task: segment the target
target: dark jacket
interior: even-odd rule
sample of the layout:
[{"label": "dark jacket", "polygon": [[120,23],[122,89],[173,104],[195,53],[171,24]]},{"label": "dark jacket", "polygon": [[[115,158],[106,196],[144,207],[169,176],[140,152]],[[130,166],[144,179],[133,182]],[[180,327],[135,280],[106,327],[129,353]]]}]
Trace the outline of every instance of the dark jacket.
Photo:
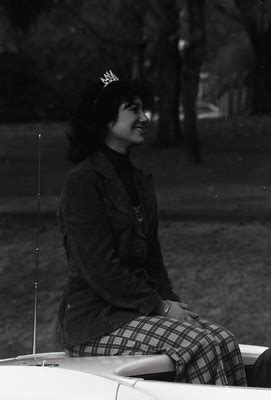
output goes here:
[{"label": "dark jacket", "polygon": [[144,227],[139,223],[127,192],[109,160],[102,152],[96,152],[72,169],[66,181],[61,195],[58,215],[68,262],[66,281],[58,313],[59,324],[58,339],[64,346],[82,343],[104,335],[116,329],[125,323],[141,315],[150,315],[162,299],[179,300],[178,296],[173,293],[162,258],[157,232],[158,226],[156,201],[152,177],[135,168],[134,173],[134,180],[142,208]]}]

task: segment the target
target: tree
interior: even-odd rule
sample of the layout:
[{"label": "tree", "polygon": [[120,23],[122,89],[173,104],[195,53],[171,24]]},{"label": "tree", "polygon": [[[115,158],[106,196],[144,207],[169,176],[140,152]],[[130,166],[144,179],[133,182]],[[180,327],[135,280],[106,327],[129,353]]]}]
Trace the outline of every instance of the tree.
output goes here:
[{"label": "tree", "polygon": [[19,28],[26,32],[30,26],[35,20],[42,11],[48,11],[52,6],[57,4],[58,0],[1,0],[1,4],[5,9],[10,21],[15,26],[13,27]]},{"label": "tree", "polygon": [[184,143],[188,159],[194,163],[199,163],[201,160],[200,146],[197,131],[196,104],[198,92],[199,76],[204,54],[206,34],[205,31],[204,0],[195,0],[192,2],[188,0],[186,2],[187,23],[186,44],[183,53],[183,78],[182,93],[184,113]]},{"label": "tree", "polygon": [[180,143],[180,124],[178,116],[179,112],[181,62],[178,45],[180,30],[179,22],[180,2],[171,0],[157,1],[151,0],[147,11],[145,32],[148,45],[146,49],[145,61],[147,65],[145,74],[150,76],[153,82],[153,90],[155,95],[158,99],[157,106],[157,111],[159,115],[158,135],[157,139],[156,146],[163,147],[172,145],[179,141]]},{"label": "tree", "polygon": [[248,0],[244,1],[240,0],[235,0],[235,3],[241,15],[253,48],[255,55],[254,85],[253,108],[253,113],[266,112],[271,112],[271,30],[271,0]]},{"label": "tree", "polygon": [[254,59],[255,59],[253,83],[253,88],[252,111],[255,113],[267,113],[271,112],[271,54],[270,50],[271,46],[271,0],[234,0],[234,2],[226,7],[218,3],[217,6],[220,10],[231,17],[240,21],[245,28],[255,55]]},{"label": "tree", "polygon": [[1,32],[0,64],[1,94],[1,100],[3,113],[5,120],[19,120],[35,119],[42,116],[39,111],[39,103],[42,96],[42,91],[40,85],[39,69],[35,68],[32,57],[31,49],[28,49],[28,35],[29,31],[41,14],[48,11],[57,4],[58,0],[39,0],[35,1],[27,0],[1,0],[1,26],[3,21],[3,15],[9,23],[9,37]]}]

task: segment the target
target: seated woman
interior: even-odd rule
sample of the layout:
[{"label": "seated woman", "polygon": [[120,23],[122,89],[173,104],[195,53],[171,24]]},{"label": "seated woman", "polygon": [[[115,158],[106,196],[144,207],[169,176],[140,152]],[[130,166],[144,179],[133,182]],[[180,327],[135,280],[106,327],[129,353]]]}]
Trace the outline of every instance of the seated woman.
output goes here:
[{"label": "seated woman", "polygon": [[66,282],[59,308],[59,338],[65,351],[71,356],[88,356],[150,354],[166,353],[176,364],[176,381],[181,382],[223,385],[246,385],[245,373],[238,344],[232,333],[219,326],[200,318],[187,307],[173,291],[162,257],[157,232],[158,228],[156,199],[151,175],[145,175],[141,170],[134,167],[129,158],[130,148],[144,144],[145,128],[148,120],[144,112],[144,92],[136,81],[118,79],[110,70],[100,80],[93,91],[84,98],[73,118],[69,138],[70,143],[69,158],[75,165],[69,174],[63,189],[58,213],[68,264]]}]

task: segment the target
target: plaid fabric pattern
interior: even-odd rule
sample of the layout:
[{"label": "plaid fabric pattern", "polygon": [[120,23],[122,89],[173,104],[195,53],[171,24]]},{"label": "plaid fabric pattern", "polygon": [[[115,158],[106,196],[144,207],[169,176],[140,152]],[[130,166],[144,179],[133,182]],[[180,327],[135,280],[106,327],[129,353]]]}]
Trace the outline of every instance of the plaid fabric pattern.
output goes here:
[{"label": "plaid fabric pattern", "polygon": [[199,328],[188,322],[181,322],[177,320],[159,316],[140,316],[111,333],[87,343],[73,346],[65,350],[72,357],[117,355],[154,354],[166,354],[174,361],[176,368],[175,382],[181,382],[203,384],[230,385],[246,386],[246,380],[244,368],[238,344],[232,333],[217,325],[202,319],[197,320],[202,324],[203,328]]}]

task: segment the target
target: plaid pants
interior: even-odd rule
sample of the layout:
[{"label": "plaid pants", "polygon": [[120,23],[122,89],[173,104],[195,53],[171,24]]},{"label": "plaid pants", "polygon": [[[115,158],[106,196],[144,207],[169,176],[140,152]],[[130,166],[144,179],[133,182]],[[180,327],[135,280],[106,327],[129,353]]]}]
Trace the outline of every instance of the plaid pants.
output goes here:
[{"label": "plaid pants", "polygon": [[98,338],[93,341],[70,347],[64,350],[72,357],[80,356],[95,356],[149,354],[166,354],[174,361],[176,369],[175,381],[180,382],[202,384],[231,385],[246,386],[245,372],[238,344],[232,333],[217,325],[202,319],[197,320],[202,324],[203,328],[199,328],[188,322],[184,322],[160,316],[140,316],[109,334]]}]

